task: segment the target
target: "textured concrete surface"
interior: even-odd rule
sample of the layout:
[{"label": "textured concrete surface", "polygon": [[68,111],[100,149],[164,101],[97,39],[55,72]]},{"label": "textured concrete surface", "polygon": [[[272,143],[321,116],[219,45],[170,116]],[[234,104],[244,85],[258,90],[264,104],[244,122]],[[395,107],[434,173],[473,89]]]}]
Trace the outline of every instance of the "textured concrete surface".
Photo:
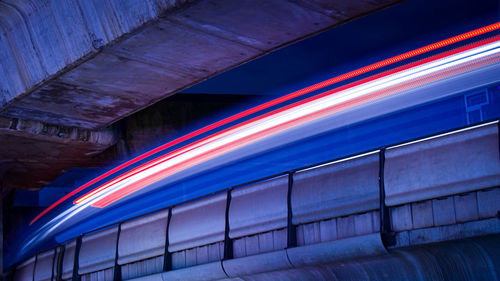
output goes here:
[{"label": "textured concrete surface", "polygon": [[[395,238],[395,243],[384,241],[380,231],[381,223],[379,209],[361,213],[350,205],[344,205],[346,212],[331,213],[326,209],[328,216],[319,216],[316,220],[294,224],[297,236],[297,246],[287,247],[289,237],[286,228],[268,227],[264,229],[253,224],[251,216],[257,216],[259,224],[269,226],[276,220],[272,213],[277,210],[267,207],[261,197],[269,197],[269,192],[278,185],[291,188],[291,192],[300,185],[285,182],[293,177],[285,176],[255,183],[173,207],[171,220],[168,224],[166,217],[168,210],[142,217],[135,218],[122,224],[120,232],[117,225],[106,227],[101,231],[87,233],[82,236],[82,248],[75,257],[74,241],[65,245],[67,251],[64,255],[63,274],[72,269],[71,258],[79,262],[82,280],[110,280],[114,260],[135,255],[127,263],[136,265],[124,267],[133,270],[127,276],[133,275],[147,281],[153,277],[141,275],[160,271],[161,257],[167,249],[172,256],[172,270],[153,275],[176,280],[197,280],[200,273],[207,280],[222,278],[221,274],[231,278],[268,273],[268,279],[274,279],[271,271],[301,269],[322,264],[337,263],[343,265],[350,260],[404,252],[412,248],[422,252],[424,262],[434,255],[428,250],[439,243],[469,245],[453,255],[457,260],[450,259],[441,253],[451,250],[443,248],[435,252],[438,262],[434,261],[434,267],[413,262],[406,265],[420,274],[430,273],[429,278],[450,269],[449,275],[456,273],[458,261],[463,267],[460,272],[466,277],[482,273],[480,280],[490,280],[489,276],[496,276],[498,266],[492,267],[493,262],[498,260],[497,248],[500,230],[499,207],[500,186],[491,187],[422,200],[415,199],[402,205],[389,207],[392,225],[388,230]],[[423,151],[431,144],[437,141],[463,144],[459,149],[471,146],[456,136],[475,135],[492,124],[469,130],[463,130],[417,143],[411,142],[405,145],[406,149],[412,146]],[[338,161],[329,166],[343,164],[352,168],[365,167],[367,162],[373,162],[373,154],[365,154],[351,161]],[[349,198],[351,192],[342,186],[323,190],[324,198]],[[250,222],[243,226],[238,220],[230,219],[232,215],[241,216],[240,208],[247,206],[247,213],[257,208],[263,208],[267,210],[242,215]],[[19,276],[26,276],[26,271],[33,270],[28,264],[35,262],[32,257],[17,267]],[[324,164],[306,169],[309,174],[326,176]],[[136,235],[149,229],[160,234],[160,239],[154,241],[147,235]],[[277,202],[288,197],[289,192],[279,192],[271,197]],[[231,240],[224,239],[233,228],[241,232]],[[334,169],[328,169],[330,175],[351,178],[350,174],[340,174]],[[471,184],[481,183],[482,173],[476,172]],[[465,258],[480,252],[480,263]],[[439,165],[451,164],[454,159],[440,158]],[[223,253],[231,248],[234,256],[229,258]],[[411,259],[397,259],[399,263],[418,258],[404,254]],[[399,280],[408,272],[404,270],[393,280]],[[376,273],[367,271],[366,278],[360,280],[370,279]],[[289,223],[296,214],[292,212],[286,216]],[[306,195],[290,203],[302,200],[311,200]],[[310,180],[308,185],[317,186],[317,181]],[[436,152],[448,151],[447,147],[441,147]],[[387,280],[388,274],[380,274],[382,280]],[[132,250],[126,254],[120,250],[125,248]],[[487,249],[480,246],[486,240]],[[243,232],[237,228],[242,227],[249,230]],[[152,248],[159,249],[145,255]],[[439,180],[435,180],[436,185],[442,184]],[[441,173],[437,168],[433,173]],[[318,192],[311,188],[310,193]],[[226,242],[233,243],[230,248]],[[25,280],[20,277],[14,281]],[[446,278],[437,280],[456,280]],[[323,204],[319,197],[318,204]]]},{"label": "textured concrete surface", "polygon": [[345,21],[393,4],[396,0],[369,1],[281,0],[236,1],[224,0],[191,1],[185,0],[151,0],[147,1],[121,0],[100,1],[68,0],[8,0],[0,2],[0,119],[0,156],[0,177],[6,191],[13,187],[31,189],[40,188],[56,177],[63,171],[72,167],[100,166],[105,160],[132,154],[152,144],[159,137],[180,129],[164,118],[176,119],[190,110],[193,116],[186,117],[186,122],[218,106],[207,100],[200,111],[196,105],[169,110],[166,118],[146,113],[125,123],[124,139],[97,161],[92,156],[115,144],[112,136],[99,130],[182,89],[264,54]]},{"label": "textured concrete surface", "polygon": [[92,158],[116,142],[115,133],[109,129],[94,131],[61,126],[57,126],[37,121],[29,121],[16,118],[12,119],[0,117],[0,139],[1,143],[0,150],[0,177],[3,183],[2,189],[8,190],[12,188],[31,189],[40,188],[54,180],[61,172],[72,167],[102,166],[102,160]]},{"label": "textured concrete surface", "polygon": [[0,117],[0,184],[3,180],[4,189],[0,190],[0,197],[4,196],[13,188],[19,188],[33,190],[41,188],[68,169],[78,167],[97,167],[116,162],[134,155],[165,141],[167,136],[174,135],[191,128],[192,124],[203,122],[206,116],[221,114],[225,107],[241,105],[250,98],[248,96],[228,95],[199,95],[193,94],[185,95],[179,94],[145,109],[106,129],[100,130],[89,130],[72,127],[60,126],[37,121]]},{"label": "textured concrete surface", "polygon": [[397,2],[396,0],[369,1],[284,0],[251,0],[237,1],[223,0],[189,1],[176,0],[126,1],[113,0],[109,1],[58,0],[40,1],[7,0],[0,3],[0,61],[0,97],[1,115],[61,125],[91,129],[102,128],[130,114],[178,91],[268,52],[353,18]]}]

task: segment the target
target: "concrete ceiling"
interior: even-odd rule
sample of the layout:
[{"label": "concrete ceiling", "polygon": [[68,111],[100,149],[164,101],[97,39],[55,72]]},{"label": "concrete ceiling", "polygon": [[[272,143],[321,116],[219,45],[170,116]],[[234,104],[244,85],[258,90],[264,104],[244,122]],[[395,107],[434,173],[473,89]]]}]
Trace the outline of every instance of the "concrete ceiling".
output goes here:
[{"label": "concrete ceiling", "polygon": [[116,139],[115,131],[109,129],[98,131],[51,125],[37,121],[17,119],[9,119],[0,117],[0,156],[0,177],[3,183],[4,191],[13,188],[33,189],[42,187],[49,183],[63,171],[69,168],[77,166],[99,166],[106,162],[93,157],[115,143]]},{"label": "concrete ceiling", "polygon": [[116,130],[105,129],[117,121],[162,99],[220,73],[277,49],[355,18],[393,4],[399,0],[365,0],[359,1],[337,0],[244,0],[240,1],[224,0],[191,1],[177,0],[126,1],[116,0],[104,1],[62,0],[1,0],[0,5],[0,131],[0,177],[3,188],[17,188],[34,189],[42,187],[62,172],[72,167],[101,166],[107,159],[93,157],[117,142]]},{"label": "concrete ceiling", "polygon": [[349,22],[271,53],[183,90],[182,93],[229,94],[246,95],[279,96],[328,79],[337,74],[345,73],[428,44],[490,24],[498,20],[500,13],[499,0],[408,0],[401,3]]},{"label": "concrete ceiling", "polygon": [[0,75],[2,104],[1,112],[3,116],[41,121],[53,124],[90,129],[103,128],[130,114],[196,83],[281,47],[354,18],[392,4],[398,0],[363,1],[296,0],[292,1],[276,0],[213,0],[188,3],[184,1],[76,1],[24,1],[8,0],[0,2],[2,66]]}]

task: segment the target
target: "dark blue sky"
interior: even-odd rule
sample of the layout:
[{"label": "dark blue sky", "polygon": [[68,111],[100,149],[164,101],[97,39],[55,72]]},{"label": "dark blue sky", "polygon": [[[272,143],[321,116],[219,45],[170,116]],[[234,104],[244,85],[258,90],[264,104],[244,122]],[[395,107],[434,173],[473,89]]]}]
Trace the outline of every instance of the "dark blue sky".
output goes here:
[{"label": "dark blue sky", "polygon": [[394,6],[364,17],[346,23],[321,34],[276,51],[187,89],[184,93],[274,95],[282,95],[294,90],[385,58],[489,24],[498,21],[500,12],[499,0],[408,0]]}]

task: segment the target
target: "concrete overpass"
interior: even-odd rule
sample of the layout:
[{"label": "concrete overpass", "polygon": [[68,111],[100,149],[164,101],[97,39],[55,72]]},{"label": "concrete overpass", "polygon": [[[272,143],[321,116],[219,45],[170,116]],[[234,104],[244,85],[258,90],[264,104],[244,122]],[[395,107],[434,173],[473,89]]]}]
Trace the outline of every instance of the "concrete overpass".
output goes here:
[{"label": "concrete overpass", "polygon": [[[159,0],[151,1],[27,1],[7,0],[0,2],[0,118],[3,155],[0,172],[4,189],[14,188],[37,189],[52,181],[62,171],[72,167],[100,166],[110,159],[91,158],[116,143],[117,135],[106,128],[118,120],[192,85],[284,46],[397,2],[393,0],[373,1],[330,1],[314,0],[280,1],[174,1]],[[44,146],[30,152],[18,145],[22,143],[29,147]],[[28,173],[31,177],[19,177]]]},{"label": "concrete overpass", "polygon": [[12,277],[14,281],[74,280],[143,280],[346,280],[498,280],[500,272],[500,225],[499,210],[500,192],[499,125],[497,121],[418,140],[293,171],[226,190],[202,199],[183,203],[149,214],[91,231],[47,251],[41,252],[17,265]]},{"label": "concrete overpass", "polygon": [[[53,249],[39,253],[17,265],[11,277],[17,280],[115,280],[136,278],[150,280],[198,278],[217,279],[224,278],[266,280],[272,278],[334,279],[343,277],[398,278],[417,274],[423,279],[439,276],[452,278],[457,267],[467,277],[498,279],[498,259],[495,253],[498,247],[498,158],[498,124],[493,123],[452,134],[378,150],[373,153],[305,169],[294,170],[276,179],[265,179],[241,189],[230,188],[221,196],[170,208],[143,218],[122,222],[105,230],[84,234]],[[2,69],[1,83],[3,98],[0,121],[2,141],[0,171],[3,192],[12,188],[39,189],[70,167],[101,166],[126,154],[106,149],[119,142],[124,133],[117,121],[166,97],[240,64],[359,16],[393,4],[389,1],[350,3],[322,1],[271,1],[234,3],[229,1],[159,2],[86,2],[82,1],[48,2],[1,1]],[[257,200],[266,206],[266,213],[248,217],[248,221],[257,220],[255,226],[238,221],[252,213],[251,200]],[[324,186],[350,185],[355,195],[329,189],[322,192],[324,198],[316,198],[313,191]],[[134,243],[144,227],[156,235],[149,241]],[[430,270],[427,258],[450,260]],[[457,167],[458,159],[468,159],[472,155],[478,156],[468,162],[471,166]],[[402,179],[420,175],[411,185]],[[426,181],[427,176],[438,170],[442,173]],[[197,226],[201,236],[190,237]],[[351,204],[338,203],[348,196]],[[324,209],[314,211],[316,204]],[[428,159],[434,159],[429,167]]]}]

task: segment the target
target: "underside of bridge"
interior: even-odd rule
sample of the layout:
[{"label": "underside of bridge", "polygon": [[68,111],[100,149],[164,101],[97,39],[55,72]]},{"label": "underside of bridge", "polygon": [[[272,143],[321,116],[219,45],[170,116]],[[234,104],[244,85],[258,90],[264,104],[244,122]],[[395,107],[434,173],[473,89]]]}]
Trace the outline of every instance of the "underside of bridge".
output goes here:
[{"label": "underside of bridge", "polygon": [[[487,68],[484,83],[460,94],[460,111],[465,100],[466,120],[459,124],[467,130],[424,140],[420,146],[407,141],[424,137],[398,126],[405,137],[377,149],[377,154],[356,154],[369,148],[341,155],[358,155],[341,161],[357,163],[357,156],[368,161],[323,172],[322,165],[311,167],[313,176],[301,186],[299,166],[294,168],[272,192],[266,182],[247,194],[236,189],[193,203],[186,199],[188,207],[173,205],[165,211],[98,231],[88,229],[47,251],[38,250],[15,261],[2,260],[5,247],[30,225],[32,219],[46,207],[95,176],[150,149],[227,116],[326,79],[499,20],[500,2],[496,0],[467,1],[367,0],[105,0],[0,0],[0,274],[5,263],[11,266],[0,280],[30,281],[95,280],[274,280],[500,280],[500,215],[498,207],[500,174],[498,110],[500,87]],[[247,202],[259,202],[259,207],[271,213],[265,220],[239,227],[231,216],[252,223],[255,206]],[[161,234],[144,243],[126,242],[142,229]],[[429,112],[419,113],[434,121],[454,113],[443,102],[432,109],[445,112],[440,115]],[[350,187],[346,194],[322,187],[341,183]],[[458,128],[435,125],[428,135]],[[473,105],[466,104],[479,93],[488,99]],[[107,261],[98,261],[99,250],[106,252]],[[203,204],[220,204],[216,213]],[[433,179],[418,175],[440,171]],[[461,49],[477,42],[466,40]],[[425,59],[424,55],[411,62],[417,64]],[[371,189],[363,189],[369,177]],[[300,205],[312,197],[316,202]],[[459,158],[470,160],[467,166]],[[279,207],[279,218],[273,217]],[[401,117],[398,122],[411,122]]]},{"label": "underside of bridge", "polygon": [[[176,135],[190,128],[192,124],[231,106],[243,104],[250,97],[245,95],[186,95],[167,100],[164,99],[199,82],[293,43],[367,14],[395,4],[398,0],[368,1],[333,1],[311,0],[283,1],[235,1],[217,0],[201,1],[173,0],[135,1],[82,1],[78,0],[28,1],[7,0],[0,3],[0,197],[11,207],[23,194],[16,194],[13,190],[39,190],[67,171],[76,168],[99,168],[127,158],[157,143],[158,139]],[[25,223],[25,219],[45,204],[40,199],[33,201],[21,199],[20,208],[8,208],[5,220],[8,232]],[[55,196],[66,193],[73,183],[63,182]],[[124,118],[149,106],[150,108],[124,120]]]},{"label": "underside of bridge", "polygon": [[374,1],[333,1],[311,0],[283,1],[227,1],[223,0],[197,1],[15,1],[0,1],[0,60],[0,125],[1,151],[0,176],[4,193],[11,188],[38,189],[49,183],[63,171],[73,167],[95,167],[105,164],[111,158],[95,156],[117,143],[117,131],[110,127],[117,121],[199,82],[292,43],[398,2],[394,0]]}]

